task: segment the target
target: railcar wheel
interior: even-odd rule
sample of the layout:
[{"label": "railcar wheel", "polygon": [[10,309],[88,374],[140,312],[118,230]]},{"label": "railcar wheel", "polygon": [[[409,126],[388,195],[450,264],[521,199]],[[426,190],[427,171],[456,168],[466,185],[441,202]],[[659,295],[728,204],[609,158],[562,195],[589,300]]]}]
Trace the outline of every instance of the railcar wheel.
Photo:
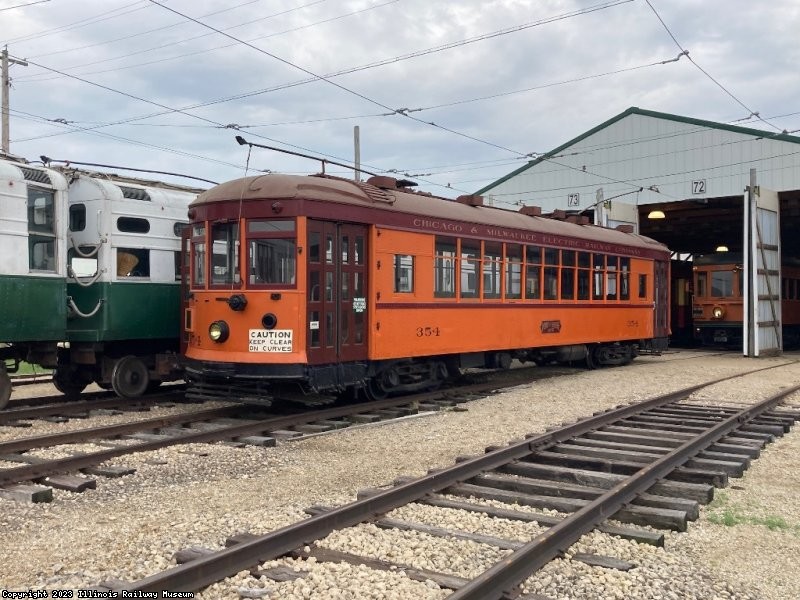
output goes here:
[{"label": "railcar wheel", "polygon": [[381,373],[377,376],[369,379],[367,385],[363,388],[365,397],[370,401],[382,400],[388,397],[388,393],[381,382]]},{"label": "railcar wheel", "polygon": [[4,364],[0,363],[0,410],[4,409],[7,405],[10,398],[12,387],[12,383]]},{"label": "railcar wheel", "polygon": [[112,371],[111,380],[112,388],[117,395],[124,398],[136,398],[141,396],[147,389],[150,382],[148,369],[141,359],[133,355],[129,355],[122,358],[116,363]]},{"label": "railcar wheel", "polygon": [[52,379],[54,387],[71,400],[77,399],[86,386],[86,383],[81,380],[76,373],[67,366],[59,365],[54,371]]}]

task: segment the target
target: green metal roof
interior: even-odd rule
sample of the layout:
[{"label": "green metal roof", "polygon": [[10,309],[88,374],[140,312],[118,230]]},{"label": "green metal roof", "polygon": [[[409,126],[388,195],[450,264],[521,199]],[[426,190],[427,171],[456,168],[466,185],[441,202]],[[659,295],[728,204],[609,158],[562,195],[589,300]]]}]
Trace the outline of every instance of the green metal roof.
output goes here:
[{"label": "green metal roof", "polygon": [[531,161],[474,193],[480,195],[501,184],[515,176],[554,156],[573,145],[593,135],[599,131],[633,114],[705,127],[713,129],[723,130],[741,134],[800,144],[800,137],[782,133],[774,134],[766,131],[745,127],[738,126],[654,111],[644,110],[637,107],[630,108],[567,142]]}]

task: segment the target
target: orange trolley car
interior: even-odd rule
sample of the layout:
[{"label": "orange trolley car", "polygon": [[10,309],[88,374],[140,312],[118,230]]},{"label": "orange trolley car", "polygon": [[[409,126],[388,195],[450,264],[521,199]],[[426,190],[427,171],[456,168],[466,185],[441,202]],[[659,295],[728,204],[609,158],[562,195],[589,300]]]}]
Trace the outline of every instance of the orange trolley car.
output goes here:
[{"label": "orange trolley car", "polygon": [[[735,348],[743,346],[743,316],[744,304],[743,257],[739,252],[694,257],[694,293],[692,305],[695,342],[702,345]],[[781,306],[783,345],[786,349],[800,347],[800,261],[790,257],[783,257],[781,269]]]},{"label": "orange trolley car", "polygon": [[669,252],[664,245],[633,233],[533,216],[534,209],[517,212],[483,206],[481,197],[467,195],[454,202],[405,189],[411,182],[376,176],[365,183],[327,176],[262,175],[232,181],[207,190],[190,206],[189,283],[185,313],[185,364],[190,396],[267,403],[276,390],[290,387],[308,394],[362,390],[371,398],[434,387],[463,367],[507,368],[513,358],[540,363],[584,361],[590,366],[627,364],[640,352],[666,349],[669,328]]}]

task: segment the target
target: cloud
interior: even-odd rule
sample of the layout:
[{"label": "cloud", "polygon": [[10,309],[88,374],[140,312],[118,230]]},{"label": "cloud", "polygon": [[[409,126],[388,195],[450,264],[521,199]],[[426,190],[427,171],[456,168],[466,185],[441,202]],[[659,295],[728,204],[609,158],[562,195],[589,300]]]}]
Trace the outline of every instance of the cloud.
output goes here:
[{"label": "cloud", "polygon": [[[353,125],[360,125],[363,164],[373,170],[424,173],[421,188],[446,195],[477,190],[524,163],[526,152],[546,152],[632,106],[723,122],[748,117],[748,111],[687,60],[646,67],[676,57],[680,50],[647,4],[639,0],[617,4],[595,0],[510,0],[450,2],[423,0],[294,0],[293,4],[277,1],[171,0],[164,5],[245,41],[246,45],[148,2],[87,0],[80,3],[55,2],[4,11],[3,41],[13,57],[34,57],[28,67],[12,65],[11,124],[12,153],[34,159],[40,155],[185,172],[222,181],[243,175],[247,153],[224,126],[237,123],[248,140],[350,161],[353,155]],[[800,54],[795,38],[800,12],[794,0],[779,0],[756,6],[743,0],[698,2],[650,0],[690,57],[744,104],[784,129],[797,129],[800,80],[791,76]],[[267,151],[256,151],[250,164],[279,171],[316,172],[320,164]],[[357,68],[365,68],[324,81],[300,84],[311,77]],[[428,110],[376,117],[401,108]],[[59,118],[69,121],[68,125],[45,121]],[[95,84],[60,75],[54,69]],[[769,128],[756,120],[747,125]]]}]

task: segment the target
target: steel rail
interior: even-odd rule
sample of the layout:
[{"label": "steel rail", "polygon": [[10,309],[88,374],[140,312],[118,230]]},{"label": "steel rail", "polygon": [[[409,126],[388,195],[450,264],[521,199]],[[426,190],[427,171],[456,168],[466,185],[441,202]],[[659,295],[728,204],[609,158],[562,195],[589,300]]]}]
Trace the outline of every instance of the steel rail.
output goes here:
[{"label": "steel rail", "polygon": [[[67,401],[62,404],[58,403],[35,406],[28,406],[0,411],[0,424],[5,424],[14,421],[39,418],[54,415],[63,415],[90,410],[134,406],[146,403],[166,401],[173,401],[178,393],[182,394],[183,390],[173,391],[162,392],[155,396],[144,396],[135,400],[116,397],[104,399],[92,400]],[[108,394],[108,392],[99,392],[98,394]]]},{"label": "steel rail", "polygon": [[[177,444],[200,443],[212,442],[262,433],[266,431],[284,429],[296,425],[348,416],[353,414],[381,410],[410,404],[419,401],[446,398],[447,394],[455,390],[447,390],[361,403],[286,416],[272,417],[258,421],[207,431],[193,433],[116,448],[58,459],[41,463],[0,470],[0,486],[5,486],[90,467],[110,459],[129,454],[155,450]],[[486,392],[503,386],[494,384],[476,384],[459,388],[458,391],[473,392]]]},{"label": "steel rail", "polygon": [[49,447],[66,444],[87,442],[93,439],[110,438],[150,429],[155,429],[183,423],[196,422],[214,418],[219,418],[233,415],[242,410],[238,405],[234,407],[228,406],[147,419],[105,426],[79,429],[60,433],[26,437],[0,442],[0,454],[18,452],[23,452],[36,448]]},{"label": "steel rail", "polygon": [[686,388],[639,403],[607,411],[561,429],[530,438],[459,463],[451,467],[398,486],[377,494],[273,531],[252,541],[242,543],[121,587],[114,587],[114,591],[121,590],[145,592],[176,591],[195,591],[262,562],[279,557],[314,540],[322,538],[335,530],[355,525],[480,474],[526,456],[535,451],[652,407],[677,401],[704,387],[743,375],[739,374]]},{"label": "steel rail", "polygon": [[738,412],[645,467],[601,496],[537,537],[449,596],[453,600],[489,600],[515,597],[518,587],[532,574],[565,551],[583,535],[617,512],[636,497],[701,450],[772,407],[785,397],[799,390],[800,385],[796,385]]}]

